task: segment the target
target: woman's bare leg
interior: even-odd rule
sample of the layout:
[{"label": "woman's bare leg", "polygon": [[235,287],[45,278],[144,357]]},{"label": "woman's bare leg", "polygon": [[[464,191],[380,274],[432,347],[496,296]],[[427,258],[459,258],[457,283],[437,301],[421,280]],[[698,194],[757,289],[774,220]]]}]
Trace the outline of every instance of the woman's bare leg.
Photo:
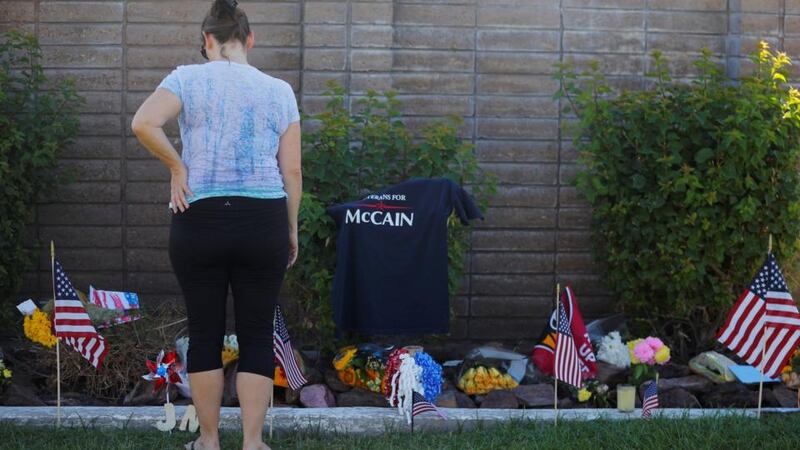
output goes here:
[{"label": "woman's bare leg", "polygon": [[266,412],[272,392],[273,379],[265,376],[248,372],[237,372],[237,393],[241,409],[243,433],[243,450],[259,450],[270,449],[263,443],[262,436]]},{"label": "woman's bare leg", "polygon": [[220,449],[219,436],[219,420],[224,384],[223,368],[206,371],[189,373],[189,378],[192,394],[192,401],[196,409],[200,425],[200,434],[195,447],[199,450],[216,450]]}]

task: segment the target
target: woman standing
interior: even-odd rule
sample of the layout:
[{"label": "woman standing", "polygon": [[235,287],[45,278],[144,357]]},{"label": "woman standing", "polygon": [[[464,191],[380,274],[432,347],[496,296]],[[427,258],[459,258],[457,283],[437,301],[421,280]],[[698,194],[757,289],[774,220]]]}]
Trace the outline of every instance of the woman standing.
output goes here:
[{"label": "woman standing", "polygon": [[[230,285],[234,299],[236,331],[240,352],[236,384],[241,410],[245,450],[269,448],[262,441],[263,424],[272,389],[274,371],[272,333],[275,304],[286,269],[294,263],[298,254],[297,217],[302,189],[299,114],[293,90],[288,83],[263,73],[247,63],[247,51],[253,47],[254,37],[245,14],[234,0],[215,0],[202,25],[202,53],[209,63],[180,66],[169,74],[138,110],[131,125],[140,142],[164,163],[171,171],[171,224],[169,242],[170,259],[185,300],[189,328],[188,370],[194,405],[199,416],[201,436],[186,448],[219,449],[218,422],[223,389],[222,351],[225,328],[225,305]],[[183,151],[179,156],[162,129],[165,123],[178,115]]]}]

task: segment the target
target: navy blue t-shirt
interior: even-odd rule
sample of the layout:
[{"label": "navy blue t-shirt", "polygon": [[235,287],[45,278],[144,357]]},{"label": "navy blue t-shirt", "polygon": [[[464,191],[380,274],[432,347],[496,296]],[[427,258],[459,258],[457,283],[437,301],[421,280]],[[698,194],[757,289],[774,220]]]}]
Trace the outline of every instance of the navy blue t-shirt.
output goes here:
[{"label": "navy blue t-shirt", "polygon": [[454,211],[464,225],[474,218],[484,218],[467,192],[451,180],[444,178],[414,179],[386,188],[357,201],[328,207],[327,212],[337,223],[339,230],[337,241],[337,260],[332,292],[333,309],[338,335],[345,331],[353,331],[365,334],[406,334],[447,333],[449,328],[449,312],[447,242],[447,219]]}]

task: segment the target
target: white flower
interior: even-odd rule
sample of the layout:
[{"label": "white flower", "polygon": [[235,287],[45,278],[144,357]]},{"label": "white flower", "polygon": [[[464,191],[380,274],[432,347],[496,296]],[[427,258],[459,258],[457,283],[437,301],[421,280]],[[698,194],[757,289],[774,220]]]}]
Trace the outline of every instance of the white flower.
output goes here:
[{"label": "white flower", "polygon": [[608,363],[620,368],[627,368],[631,365],[629,350],[627,346],[622,341],[619,332],[615,331],[603,337],[597,353],[597,359]]},{"label": "white flower", "polygon": [[224,346],[229,348],[233,350],[234,351],[238,351],[239,347],[237,337],[235,334],[232,334],[224,337]]}]

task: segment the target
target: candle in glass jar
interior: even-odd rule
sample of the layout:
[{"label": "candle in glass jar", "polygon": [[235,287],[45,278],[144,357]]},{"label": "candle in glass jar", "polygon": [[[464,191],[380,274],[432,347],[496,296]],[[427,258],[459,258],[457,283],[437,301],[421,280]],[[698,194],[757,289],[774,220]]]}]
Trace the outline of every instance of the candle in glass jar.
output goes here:
[{"label": "candle in glass jar", "polygon": [[617,407],[619,411],[624,412],[630,412],[634,411],[635,407],[635,396],[636,394],[635,387],[630,385],[617,385]]}]

